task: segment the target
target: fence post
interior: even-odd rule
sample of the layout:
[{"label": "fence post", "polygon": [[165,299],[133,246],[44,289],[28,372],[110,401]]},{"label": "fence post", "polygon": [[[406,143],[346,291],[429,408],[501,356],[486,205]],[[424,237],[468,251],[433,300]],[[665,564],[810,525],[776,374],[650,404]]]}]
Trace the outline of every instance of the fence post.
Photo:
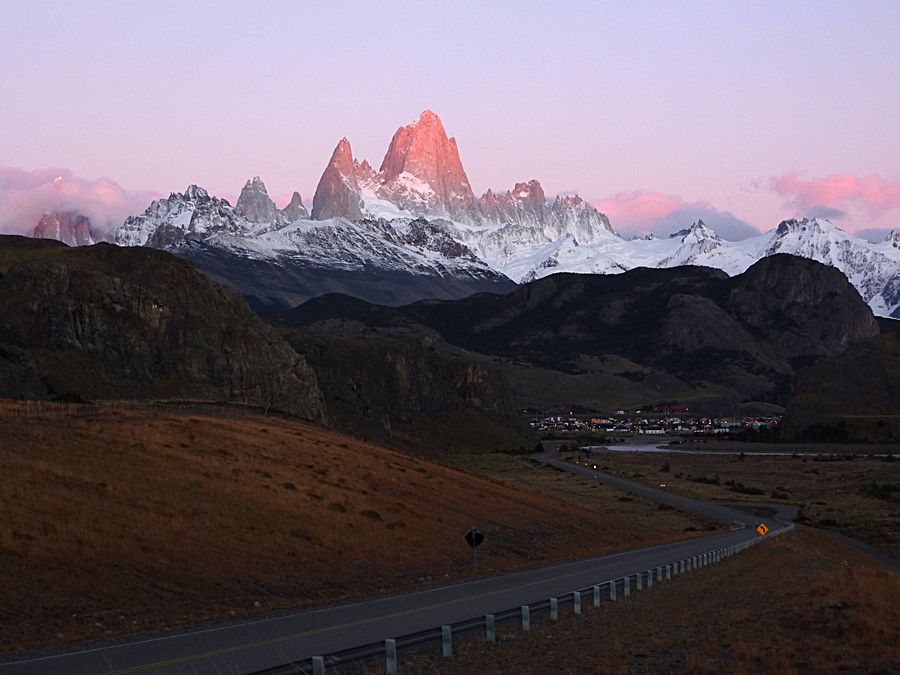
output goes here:
[{"label": "fence post", "polygon": [[593,604],[594,608],[599,608],[601,605],[600,585],[593,585]]},{"label": "fence post", "polygon": [[573,610],[575,615],[582,615],[582,608],[581,601],[582,597],[580,591],[573,591]]},{"label": "fence post", "polygon": [[624,577],[623,593],[623,597],[628,598],[630,595],[630,576]]},{"label": "fence post", "polygon": [[485,617],[486,639],[489,643],[494,644],[496,643],[496,637],[495,618],[493,614],[486,614]]},{"label": "fence post", "polygon": [[313,656],[311,659],[312,667],[312,671],[313,675],[324,675],[325,671],[324,665],[324,661],[323,657],[319,656]]},{"label": "fence post", "polygon": [[550,617],[552,621],[558,621],[559,616],[558,615],[558,599],[554,597],[550,599]]},{"label": "fence post", "polygon": [[617,581],[613,580],[609,582],[609,601],[617,601]]},{"label": "fence post", "polygon": [[385,668],[388,675],[397,675],[398,666],[397,661],[396,639],[385,639]]},{"label": "fence post", "polygon": [[441,627],[442,639],[442,656],[446,658],[452,657],[453,652],[452,641],[452,627],[449,625],[444,625]]},{"label": "fence post", "polygon": [[528,605],[522,605],[521,608],[521,616],[522,630],[526,632],[530,630],[530,609]]}]

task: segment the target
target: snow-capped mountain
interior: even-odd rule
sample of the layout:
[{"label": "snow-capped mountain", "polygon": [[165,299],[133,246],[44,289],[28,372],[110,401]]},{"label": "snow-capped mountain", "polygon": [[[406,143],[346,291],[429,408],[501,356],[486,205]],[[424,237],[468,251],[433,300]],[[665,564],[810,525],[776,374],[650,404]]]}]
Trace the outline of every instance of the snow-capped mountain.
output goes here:
[{"label": "snow-capped mountain", "polygon": [[888,316],[900,313],[900,236],[893,232],[884,242],[874,244],[844,231],[823,219],[785,220],[771,231],[737,242],[723,240],[701,220],[675,237],[625,240],[618,237],[604,239],[591,244],[577,244],[569,238],[562,238],[550,245],[523,252],[521,256],[496,267],[517,281],[526,281],[558,272],[613,273],[637,267],[670,267],[682,265],[701,265],[720,269],[731,275],[742,273],[760,258],[781,252],[813,259],[841,270],[878,315]]},{"label": "snow-capped mountain", "polygon": [[490,267],[455,237],[445,223],[414,219],[391,224],[384,220],[333,218],[309,221],[298,194],[284,210],[277,210],[259,177],[247,182],[235,207],[226,200],[214,197],[196,185],[152,203],[142,215],[129,217],[117,232],[116,243],[126,246],[148,246],[167,250],[193,261],[201,270],[229,284],[264,305],[295,304],[326,291],[346,292],[377,302],[392,304],[428,297],[454,298],[485,290],[509,291],[514,283]]},{"label": "snow-capped mountain", "polygon": [[[607,217],[577,195],[561,195],[549,200],[538,180],[523,182],[500,194],[489,190],[476,199],[464,169],[455,139],[448,137],[438,116],[427,109],[414,121],[396,130],[378,171],[367,162],[354,159],[349,139],[340,139],[316,188],[310,215],[296,192],[288,206],[279,211],[258,177],[246,182],[235,207],[196,186],[152,203],[143,215],[128,218],[115,237],[121,245],[148,245],[171,250],[193,260],[200,268],[245,292],[286,304],[338,289],[378,302],[396,303],[431,297],[456,297],[479,290],[505,291],[512,282],[525,282],[559,272],[612,274],[638,267],[709,266],[737,275],[764,256],[785,253],[811,258],[842,270],[878,315],[900,315],[900,232],[892,232],[886,241],[874,244],[849,234],[822,219],[786,220],[773,230],[739,242],[723,240],[701,220],[668,238],[645,237],[627,240],[617,235]],[[390,292],[382,293],[372,285],[393,279]],[[238,273],[256,276],[248,281]]]}]

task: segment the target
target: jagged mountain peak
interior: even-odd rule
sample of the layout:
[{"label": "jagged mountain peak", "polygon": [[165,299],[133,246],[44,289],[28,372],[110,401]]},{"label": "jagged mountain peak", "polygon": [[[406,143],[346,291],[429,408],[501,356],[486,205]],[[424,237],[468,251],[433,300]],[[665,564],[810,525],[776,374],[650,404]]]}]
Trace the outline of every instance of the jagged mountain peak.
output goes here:
[{"label": "jagged mountain peak", "polygon": [[185,192],[180,195],[174,194],[170,196],[181,196],[187,200],[196,200],[210,198],[207,190],[195,184],[191,184],[186,188]]},{"label": "jagged mountain peak", "polygon": [[686,243],[690,240],[695,241],[700,241],[705,239],[718,241],[721,239],[714,230],[704,223],[702,219],[700,219],[694,223],[693,223],[682,238],[682,241]]},{"label": "jagged mountain peak", "polygon": [[251,222],[258,223],[271,223],[275,222],[278,211],[274,202],[269,196],[265,185],[258,175],[252,179],[248,180],[242,190],[236,204],[236,209]]},{"label": "jagged mountain peak", "polygon": [[828,220],[823,218],[804,218],[800,219],[788,219],[781,222],[776,229],[777,236],[784,236],[793,233],[829,233],[840,229]]},{"label": "jagged mountain peak", "polygon": [[281,212],[284,217],[288,222],[292,222],[298,219],[305,219],[309,217],[308,211],[303,203],[301,195],[295,190],[290,201]]}]

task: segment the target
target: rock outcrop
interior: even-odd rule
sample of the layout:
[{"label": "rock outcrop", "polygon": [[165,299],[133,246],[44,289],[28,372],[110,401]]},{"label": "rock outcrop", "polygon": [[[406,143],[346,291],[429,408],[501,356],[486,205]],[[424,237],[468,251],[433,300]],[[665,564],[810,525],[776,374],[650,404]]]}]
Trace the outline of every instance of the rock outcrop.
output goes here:
[{"label": "rock outcrop", "polygon": [[92,245],[107,238],[94,230],[89,218],[79,213],[71,211],[54,211],[43,215],[33,231],[33,238],[53,239],[64,243],[70,246],[79,246]]},{"label": "rock outcrop", "polygon": [[236,293],[198,273],[190,264],[167,253],[147,248],[122,248],[106,244],[85,248],[72,248],[26,245],[17,237],[0,237],[0,249],[5,266],[0,282],[0,396],[73,399],[177,398],[228,401],[270,407],[321,422],[327,418],[315,376],[303,356],[290,347],[276,330],[261,320]]},{"label": "rock outcrop", "polygon": [[253,223],[274,223],[278,212],[275,204],[271,199],[262,180],[258,176],[247,181],[241,192],[235,207],[247,220]]}]

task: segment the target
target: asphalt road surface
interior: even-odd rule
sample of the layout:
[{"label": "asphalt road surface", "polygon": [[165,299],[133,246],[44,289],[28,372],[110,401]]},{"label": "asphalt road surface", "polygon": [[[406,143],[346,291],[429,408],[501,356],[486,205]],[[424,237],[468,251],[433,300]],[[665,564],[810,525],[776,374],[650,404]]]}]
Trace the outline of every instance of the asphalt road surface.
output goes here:
[{"label": "asphalt road surface", "polygon": [[[175,635],[128,642],[0,665],[0,675],[134,673],[184,674],[211,673],[247,673],[349,649],[536,602],[713,550],[760,537],[750,526],[756,517],[726,506],[695,500],[560,461],[548,452],[535,458],[559,468],[713,520],[741,528],[698,538],[612,554],[596,558],[551,565],[520,572],[497,575],[426,590],[397,594],[329,608],[312,609],[274,618],[258,619]],[[770,520],[773,534],[781,525]]]}]

